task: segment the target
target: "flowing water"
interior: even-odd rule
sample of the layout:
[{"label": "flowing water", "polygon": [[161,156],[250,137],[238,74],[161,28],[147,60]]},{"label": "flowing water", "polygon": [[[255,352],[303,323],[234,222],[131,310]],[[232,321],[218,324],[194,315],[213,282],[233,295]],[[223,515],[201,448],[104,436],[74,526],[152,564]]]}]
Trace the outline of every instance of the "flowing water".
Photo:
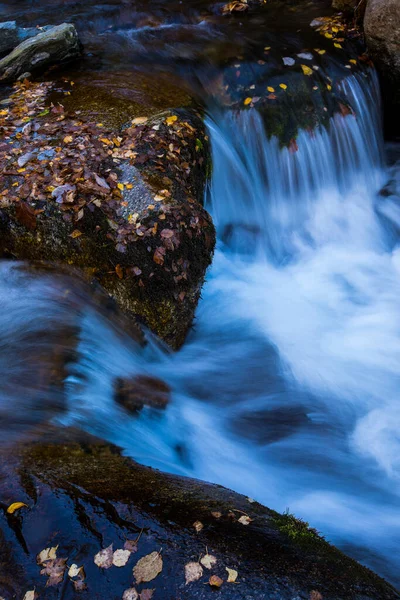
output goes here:
[{"label": "flowing water", "polygon": [[[11,398],[14,409],[6,424],[9,435],[20,416],[20,429],[52,417],[60,426],[75,425],[122,446],[126,454],[149,466],[223,484],[281,511],[287,509],[310,522],[330,540],[398,585],[400,521],[398,508],[400,496],[400,221],[399,168],[387,166],[382,139],[378,84],[373,71],[344,78],[340,86],[355,114],[333,117],[327,128],[300,132],[296,148],[281,148],[277,139],[266,137],[262,116],[256,110],[234,111],[209,103],[207,122],[213,150],[213,177],[205,200],[218,231],[218,245],[197,312],[195,327],[181,350],[173,355],[151,338],[143,349],[88,302],[83,310],[81,298],[59,296],[57,279],[23,277],[13,263],[0,262],[0,378],[7,383],[0,393],[0,410],[8,415]],[[40,400],[20,383],[28,370],[21,351],[37,348],[37,332],[62,326],[80,328],[78,359],[72,362],[67,375],[68,406],[61,409],[61,400],[54,396]],[[137,374],[155,376],[165,380],[173,391],[172,401],[163,412],[145,407],[139,416],[129,416],[114,402],[113,382],[116,377]]]}]

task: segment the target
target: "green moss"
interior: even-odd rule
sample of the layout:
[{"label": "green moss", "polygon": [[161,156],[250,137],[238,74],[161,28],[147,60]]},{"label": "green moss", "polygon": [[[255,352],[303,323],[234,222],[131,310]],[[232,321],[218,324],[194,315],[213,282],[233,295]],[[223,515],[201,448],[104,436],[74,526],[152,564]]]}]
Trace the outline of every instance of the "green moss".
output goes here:
[{"label": "green moss", "polygon": [[315,529],[309,527],[309,523],[299,518],[297,518],[287,510],[281,515],[279,515],[273,519],[274,522],[277,526],[280,532],[285,534],[293,541],[308,545],[311,543],[322,541],[323,539]]}]

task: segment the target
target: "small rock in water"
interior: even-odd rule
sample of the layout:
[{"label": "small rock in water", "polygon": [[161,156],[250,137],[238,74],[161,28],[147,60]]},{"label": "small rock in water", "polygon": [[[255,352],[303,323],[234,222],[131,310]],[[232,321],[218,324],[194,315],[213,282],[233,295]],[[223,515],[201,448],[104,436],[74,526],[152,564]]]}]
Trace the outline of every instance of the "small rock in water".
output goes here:
[{"label": "small rock in water", "polygon": [[168,385],[160,379],[154,377],[144,376],[138,376],[130,378],[117,378],[114,385],[115,400],[121,405],[131,412],[137,412],[142,409],[145,405],[155,408],[165,408],[169,401],[171,391]]}]

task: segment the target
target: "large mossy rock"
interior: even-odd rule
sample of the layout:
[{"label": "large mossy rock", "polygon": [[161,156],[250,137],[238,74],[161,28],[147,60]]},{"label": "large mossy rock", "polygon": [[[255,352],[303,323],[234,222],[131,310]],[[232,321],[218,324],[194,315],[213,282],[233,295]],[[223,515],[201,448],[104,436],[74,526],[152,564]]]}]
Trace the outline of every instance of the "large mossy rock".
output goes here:
[{"label": "large mossy rock", "polygon": [[5,81],[15,81],[19,77],[25,73],[30,73],[44,70],[52,65],[56,65],[77,58],[81,52],[81,47],[76,29],[73,25],[64,23],[64,24],[47,29],[35,36],[25,40],[0,61],[0,80]]},{"label": "large mossy rock", "polygon": [[8,21],[0,23],[0,55],[2,55],[10,52],[23,41],[36,36],[40,33],[47,30],[51,27],[49,26],[39,28],[33,27],[26,28],[18,27],[16,21]]},{"label": "large mossy rock", "polygon": [[[66,572],[72,564],[84,567],[84,581],[78,586],[86,586],[86,595],[94,600],[121,599],[125,589],[133,588],[145,598],[144,590],[154,589],[153,600],[207,600],[215,595],[224,600],[392,600],[400,598],[395,590],[378,577],[328,544],[303,522],[290,515],[281,515],[223,487],[162,473],[121,457],[116,449],[95,440],[71,440],[58,431],[53,434],[58,443],[52,443],[51,434],[46,433],[46,442],[1,452],[2,492],[0,518],[0,594],[6,600],[23,597],[26,591],[35,589],[39,598],[50,600],[57,598],[76,598],[75,583]],[[61,581],[52,585],[37,563],[36,556],[42,549],[56,546],[57,558],[66,558],[68,567],[62,573]],[[94,564],[94,555],[113,544],[113,550],[122,549],[127,542],[132,551],[125,566],[103,569]],[[160,563],[157,553],[162,557],[162,571],[156,576],[138,584],[138,572],[132,573],[139,560],[151,554]],[[199,579],[185,584],[185,565],[197,562],[208,553],[217,560],[196,567]],[[27,504],[11,515],[6,513],[7,507],[16,500]],[[237,583],[229,583],[226,568],[237,570]],[[208,582],[213,575],[221,579],[221,587],[213,589]]]},{"label": "large mossy rock", "polygon": [[191,324],[206,270],[211,261],[215,240],[214,224],[202,204],[209,163],[208,140],[201,117],[191,110],[166,111],[151,118],[139,118],[118,131],[107,128],[104,124],[87,121],[77,112],[67,113],[61,104],[46,108],[49,84],[20,84],[0,119],[4,140],[0,148],[0,163],[3,174],[0,191],[0,255],[21,259],[58,261],[82,268],[88,277],[96,279],[127,313],[137,316],[153,331],[175,349],[181,345]]},{"label": "large mossy rock", "polygon": [[383,86],[382,93],[387,112],[386,118],[387,124],[386,130],[391,135],[400,133],[400,127],[398,118],[400,107],[400,2],[396,0],[368,0],[364,20],[364,29],[368,51],[380,72]]}]

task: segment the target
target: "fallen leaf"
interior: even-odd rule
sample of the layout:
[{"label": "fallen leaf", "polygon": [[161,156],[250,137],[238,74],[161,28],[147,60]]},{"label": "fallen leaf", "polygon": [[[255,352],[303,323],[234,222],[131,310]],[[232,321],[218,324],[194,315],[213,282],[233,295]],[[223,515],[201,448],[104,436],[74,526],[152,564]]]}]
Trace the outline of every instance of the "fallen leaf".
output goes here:
[{"label": "fallen leaf", "polygon": [[113,543],[111,545],[104,549],[100,551],[95,555],[94,560],[95,564],[100,568],[108,569],[112,566],[113,562]]},{"label": "fallen leaf", "polygon": [[117,186],[120,191],[123,191],[124,189],[124,184],[122,183],[118,183]]},{"label": "fallen leaf", "polygon": [[37,598],[37,594],[34,589],[26,592],[23,598],[23,600],[34,600]]},{"label": "fallen leaf", "polygon": [[56,554],[58,547],[58,545],[54,547],[50,547],[46,548],[39,553],[36,558],[38,564],[41,565],[45,563],[47,561],[56,559]]},{"label": "fallen leaf", "polygon": [[313,55],[311,53],[305,52],[307,53],[301,53],[297,54],[298,57],[302,59],[308,60],[312,60],[313,59]]},{"label": "fallen leaf", "polygon": [[153,597],[155,590],[153,589],[143,589],[139,596],[140,596],[140,600],[151,600],[152,596]]},{"label": "fallen leaf", "polygon": [[[137,545],[138,541],[137,539],[135,540],[126,540],[124,544],[124,549],[129,551],[132,553],[136,553],[137,551]],[[137,267],[133,267],[132,270],[135,274],[135,275],[139,275],[143,272]]]},{"label": "fallen leaf", "polygon": [[19,509],[23,507],[27,507],[27,505],[25,503],[21,502],[14,502],[8,507],[6,512],[9,514],[12,514]]},{"label": "fallen leaf", "polygon": [[316,49],[316,50],[320,55],[324,55],[326,52],[326,50],[324,49]]},{"label": "fallen leaf", "polygon": [[316,590],[312,590],[310,593],[310,600],[323,600],[323,597],[321,593]]},{"label": "fallen leaf", "polygon": [[285,90],[287,89],[287,85],[283,83],[282,83],[278,85],[280,86],[279,87],[284,90]]},{"label": "fallen leaf", "polygon": [[248,525],[251,523],[253,519],[246,515],[242,515],[238,520],[238,522],[244,525]]},{"label": "fallen leaf", "polygon": [[128,561],[131,554],[130,550],[124,549],[118,549],[114,552],[113,557],[113,565],[118,567],[122,567],[126,565]]},{"label": "fallen leaf", "polygon": [[136,590],[135,588],[129,588],[123,592],[122,600],[139,600],[139,595]]},{"label": "fallen leaf", "polygon": [[68,236],[71,237],[74,239],[79,237],[84,234],[80,231],[76,229]]},{"label": "fallen leaf", "polygon": [[274,93],[275,91],[275,89],[273,87],[269,86],[267,87],[267,91],[270,91],[268,92]]},{"label": "fallen leaf", "polygon": [[138,117],[134,119],[130,122],[134,125],[140,125],[144,124],[148,121],[148,117]]},{"label": "fallen leaf", "polygon": [[291,66],[295,64],[295,59],[294,59],[290,57],[282,57],[283,63],[287,66]]},{"label": "fallen leaf", "polygon": [[334,46],[337,48],[342,48],[341,44],[339,43],[334,43]]},{"label": "fallen leaf", "polygon": [[251,97],[247,97],[244,101],[244,105],[248,105],[252,102],[252,98]]},{"label": "fallen leaf", "polygon": [[44,568],[40,572],[41,575],[47,575],[48,579],[46,583],[46,587],[55,586],[62,582],[67,567],[66,563],[67,559],[63,558],[57,558],[53,560],[49,560],[44,563]]},{"label": "fallen leaf", "polygon": [[35,230],[37,221],[35,211],[28,203],[24,202],[20,202],[16,204],[15,215],[18,221],[29,230]]},{"label": "fallen leaf", "polygon": [[175,115],[173,115],[171,116],[166,118],[166,124],[169,126],[176,122],[178,119],[179,118]]},{"label": "fallen leaf", "polygon": [[119,279],[123,279],[124,275],[124,271],[120,264],[119,264],[115,266],[115,271]]},{"label": "fallen leaf", "polygon": [[133,572],[135,578],[138,583],[151,581],[156,578],[163,568],[163,562],[160,552],[155,551],[143,557],[142,557],[134,567]]},{"label": "fallen leaf", "polygon": [[212,575],[209,580],[209,584],[210,586],[219,588],[222,586],[223,582],[223,580],[219,577],[216,575]]},{"label": "fallen leaf", "polygon": [[226,571],[228,572],[228,577],[227,582],[230,583],[235,583],[238,576],[238,571],[226,567]]},{"label": "fallen leaf", "polygon": [[193,524],[193,526],[198,533],[203,529],[204,525],[199,521],[195,521]]},{"label": "fallen leaf", "polygon": [[203,574],[203,570],[201,566],[198,562],[190,562],[185,565],[185,577],[186,585],[192,582],[199,580]]},{"label": "fallen leaf", "polygon": [[71,578],[78,577],[78,576],[82,577],[83,576],[84,578],[84,571],[83,566],[80,566],[80,567],[76,564],[75,563],[71,565],[68,571],[68,576]]},{"label": "fallen leaf", "polygon": [[313,72],[311,68],[305,65],[301,64],[301,68],[302,68],[304,74],[309,76],[312,75]]},{"label": "fallen leaf", "polygon": [[214,518],[218,519],[222,517],[222,513],[218,511],[215,511],[211,512],[211,513]]},{"label": "fallen leaf", "polygon": [[68,144],[72,142],[73,141],[73,137],[71,135],[67,135],[69,136],[64,137],[63,142],[66,144]]},{"label": "fallen leaf", "polygon": [[349,62],[353,64],[357,64],[357,61],[354,59],[350,59]]},{"label": "fallen leaf", "polygon": [[207,554],[202,557],[200,561],[201,563],[205,568],[210,569],[217,563],[217,561],[216,557],[207,553]]}]

